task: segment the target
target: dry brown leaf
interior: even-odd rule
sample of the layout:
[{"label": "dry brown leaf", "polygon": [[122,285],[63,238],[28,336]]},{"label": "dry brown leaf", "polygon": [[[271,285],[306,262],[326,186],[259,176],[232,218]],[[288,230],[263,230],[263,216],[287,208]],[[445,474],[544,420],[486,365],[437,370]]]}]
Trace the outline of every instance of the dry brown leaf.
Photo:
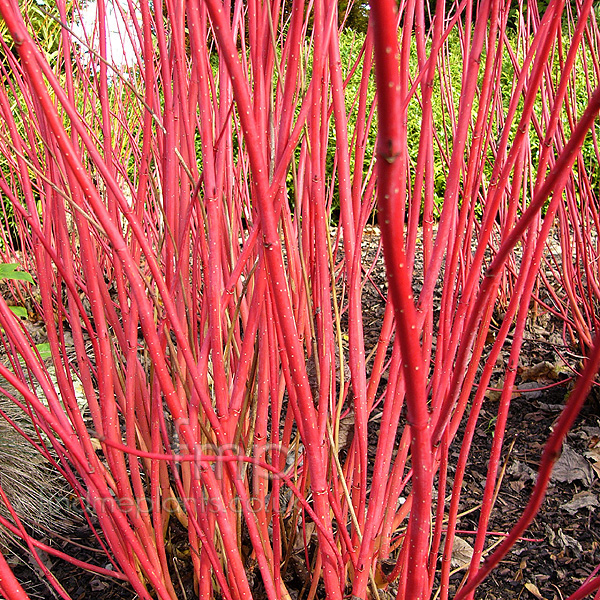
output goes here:
[{"label": "dry brown leaf", "polygon": [[537,472],[531,467],[525,463],[516,459],[509,467],[507,471],[510,475],[516,476],[521,482],[534,481],[537,479]]},{"label": "dry brown leaf", "polygon": [[[451,565],[453,569],[462,569],[468,567],[471,561],[473,554],[473,547],[465,540],[455,535],[453,542],[451,560]],[[440,553],[442,553],[444,549],[445,540],[443,540],[440,546]]]},{"label": "dry brown leaf", "polygon": [[554,379],[556,378],[554,365],[546,360],[529,367],[523,368],[520,374],[522,382],[529,381],[538,381],[541,379]]},{"label": "dry brown leaf", "polygon": [[579,556],[583,553],[583,549],[580,543],[574,538],[566,534],[559,528],[557,535],[558,546],[564,549],[569,549],[576,555],[574,556]]},{"label": "dry brown leaf", "polygon": [[509,485],[512,490],[516,492],[519,492],[525,488],[525,483],[521,480],[516,480],[518,481],[513,481],[509,482]]},{"label": "dry brown leaf", "polygon": [[502,393],[502,389],[504,385],[504,379],[503,375],[499,374],[494,376],[490,383],[488,388],[485,393],[485,398],[493,402],[499,401],[501,397]]},{"label": "dry brown leaf", "polygon": [[354,436],[355,426],[355,421],[354,414],[350,413],[345,417],[340,420],[339,427],[339,439],[338,441],[340,450],[349,450],[351,444]]},{"label": "dry brown leaf", "polygon": [[304,533],[301,525],[299,525],[293,549],[295,553],[302,551],[305,547],[305,535],[306,537],[306,542],[310,544],[311,537],[315,531],[316,527],[314,522],[308,522],[305,526]]},{"label": "dry brown leaf", "polygon": [[102,446],[101,442],[96,438],[91,438],[91,444],[94,450],[96,451],[104,449],[102,447]]},{"label": "dry brown leaf", "polygon": [[544,598],[535,584],[528,582],[524,584],[524,586],[529,592],[539,600],[545,600]]},{"label": "dry brown leaf", "polygon": [[562,505],[561,508],[573,515],[579,510],[585,508],[592,508],[600,506],[598,499],[592,492],[585,491],[575,495],[572,500]]},{"label": "dry brown leaf", "polygon": [[600,462],[600,447],[594,447],[584,453],[585,456],[589,458],[595,462]]},{"label": "dry brown leaf", "polygon": [[517,389],[525,398],[532,399],[536,399],[542,397],[543,392],[540,388],[540,383],[537,381],[529,381],[518,386]]},{"label": "dry brown leaf", "polygon": [[553,481],[565,482],[570,483],[577,480],[582,481],[587,487],[591,486],[594,480],[594,473],[588,461],[582,456],[576,452],[565,443],[560,457],[556,462],[553,469],[551,477]]}]

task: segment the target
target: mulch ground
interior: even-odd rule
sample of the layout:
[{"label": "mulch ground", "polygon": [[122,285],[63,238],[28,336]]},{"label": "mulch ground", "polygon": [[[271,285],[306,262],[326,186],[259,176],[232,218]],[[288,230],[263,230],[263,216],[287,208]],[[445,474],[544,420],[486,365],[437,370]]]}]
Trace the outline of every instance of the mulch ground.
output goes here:
[{"label": "mulch ground", "polygon": [[[597,507],[600,484],[596,461],[599,452],[600,428],[597,408],[591,403],[585,407],[567,438],[562,455],[539,513],[523,537],[529,540],[519,542],[478,590],[476,598],[488,600],[500,600],[516,598],[544,598],[548,600],[562,600],[578,589],[600,562],[600,514]],[[544,391],[520,395],[512,400],[510,415],[505,435],[504,458],[506,470],[488,530],[506,534],[519,519],[532,491],[544,443],[560,413],[568,388],[558,386]],[[494,400],[487,400],[483,410],[471,453],[471,465],[463,487],[463,511],[477,507],[483,493],[496,409]],[[477,529],[478,510],[460,519],[459,528],[467,532]],[[455,575],[455,583],[459,584],[463,576],[461,571]],[[465,541],[473,543],[475,537],[460,535]],[[455,459],[459,456],[457,447],[452,453]],[[486,418],[491,426],[486,428]]]}]

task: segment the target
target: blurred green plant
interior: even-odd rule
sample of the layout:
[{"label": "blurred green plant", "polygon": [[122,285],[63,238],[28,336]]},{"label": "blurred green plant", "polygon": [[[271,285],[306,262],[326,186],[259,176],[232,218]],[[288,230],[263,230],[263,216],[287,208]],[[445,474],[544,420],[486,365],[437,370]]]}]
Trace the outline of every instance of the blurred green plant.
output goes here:
[{"label": "blurred green plant", "polygon": [[18,270],[20,265],[11,263],[0,264],[0,280],[6,280],[4,279],[15,280],[21,280],[26,281],[33,284],[34,282],[32,277],[29,273]]},{"label": "blurred green plant", "polygon": [[[56,2],[41,0],[20,0],[19,4],[29,30],[34,33],[40,48],[45,55],[50,64],[54,64],[59,55],[59,51],[62,27],[61,24],[59,10]],[[10,37],[7,32],[4,22],[0,21],[0,34],[7,44],[10,42]],[[72,2],[67,2],[67,13],[70,14],[72,10]],[[0,49],[0,56],[3,61],[5,60],[2,49]]]}]

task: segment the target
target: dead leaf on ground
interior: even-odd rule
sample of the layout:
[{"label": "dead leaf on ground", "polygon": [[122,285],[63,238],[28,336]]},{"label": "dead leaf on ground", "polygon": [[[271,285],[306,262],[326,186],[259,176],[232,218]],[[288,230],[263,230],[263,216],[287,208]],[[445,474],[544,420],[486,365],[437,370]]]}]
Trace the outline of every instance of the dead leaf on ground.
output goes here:
[{"label": "dead leaf on ground", "polygon": [[579,510],[585,508],[594,508],[600,506],[600,504],[596,495],[588,491],[584,491],[575,495],[572,500],[562,505],[561,508],[573,515]]},{"label": "dead leaf on ground", "polygon": [[600,446],[596,445],[590,448],[590,450],[586,451],[583,455],[592,461],[592,467],[598,477],[600,477]]},{"label": "dead leaf on ground", "polygon": [[555,541],[556,539],[556,532],[547,524],[546,523],[544,527],[550,546],[556,547]]},{"label": "dead leaf on ground", "polygon": [[549,544],[553,547],[564,551],[566,549],[571,549],[576,556],[580,556],[583,552],[583,549],[580,543],[574,538],[564,533],[560,527],[556,532],[546,523],[545,529]]},{"label": "dead leaf on ground", "polygon": [[524,586],[529,592],[539,600],[545,600],[544,598],[535,584],[528,582],[524,584]]},{"label": "dead leaf on ground", "polygon": [[562,529],[559,529],[556,538],[558,543],[557,546],[563,549],[568,549],[572,550],[575,556],[579,557],[583,553],[583,549],[580,543],[574,538],[563,532]]},{"label": "dead leaf on ground", "polygon": [[354,436],[355,424],[355,418],[352,412],[345,417],[340,420],[339,427],[339,433],[338,446],[340,450],[344,450],[348,451],[352,442]]},{"label": "dead leaf on ground", "polygon": [[555,366],[551,363],[547,361],[543,361],[530,367],[526,367],[521,370],[520,374],[522,382],[531,381],[538,381],[541,379],[556,379],[557,377]]},{"label": "dead leaf on ground", "polygon": [[525,463],[516,459],[509,467],[507,471],[511,475],[518,477],[519,480],[523,482],[532,481],[536,481],[537,477],[537,472],[531,467]]},{"label": "dead leaf on ground", "polygon": [[316,529],[315,522],[307,522],[303,532],[302,527],[303,526],[299,525],[293,549],[295,553],[296,552],[301,552],[305,547],[305,539],[307,544],[310,543],[311,537],[314,533]]},{"label": "dead leaf on ground", "polygon": [[530,381],[520,384],[517,389],[525,398],[532,399],[536,399],[542,397],[544,391],[540,387],[541,384],[537,381]]},{"label": "dead leaf on ground", "polygon": [[501,389],[503,388],[504,382],[503,378],[495,381],[490,382],[490,388],[487,389],[485,393],[485,398],[492,402],[496,402],[500,400],[502,393]]},{"label": "dead leaf on ground", "polygon": [[[451,560],[451,567],[454,569],[462,569],[469,566],[472,558],[474,549],[467,541],[455,535],[453,542]],[[440,547],[440,553],[443,553],[445,541],[444,539]]]},{"label": "dead leaf on ground", "polygon": [[565,443],[560,457],[555,464],[550,478],[554,481],[570,483],[577,480],[582,481],[587,487],[591,486],[594,480],[594,472],[589,463],[584,457],[576,452]]}]

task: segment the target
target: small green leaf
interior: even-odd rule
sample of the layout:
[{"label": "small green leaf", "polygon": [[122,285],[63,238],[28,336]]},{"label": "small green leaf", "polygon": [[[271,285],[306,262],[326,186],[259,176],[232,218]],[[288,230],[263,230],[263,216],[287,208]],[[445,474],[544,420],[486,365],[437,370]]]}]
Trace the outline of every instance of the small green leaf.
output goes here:
[{"label": "small green leaf", "polygon": [[27,281],[33,284],[34,283],[33,279],[30,274],[25,272],[19,271],[16,269],[20,266],[18,264],[10,263],[4,263],[0,265],[0,279],[4,279],[21,280]]},{"label": "small green leaf", "polygon": [[28,314],[26,308],[19,306],[9,306],[10,309],[17,317],[22,318],[27,318]]},{"label": "small green leaf", "polygon": [[50,358],[51,354],[50,343],[41,343],[36,345],[36,347],[42,359]]}]

